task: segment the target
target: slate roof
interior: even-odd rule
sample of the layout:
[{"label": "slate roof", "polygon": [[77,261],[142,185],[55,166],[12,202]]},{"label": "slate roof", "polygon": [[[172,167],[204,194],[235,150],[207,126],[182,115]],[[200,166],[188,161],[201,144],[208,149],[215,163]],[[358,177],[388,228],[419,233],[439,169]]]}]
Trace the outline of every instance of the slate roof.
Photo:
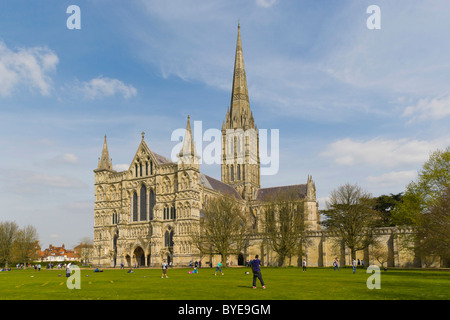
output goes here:
[{"label": "slate roof", "polygon": [[261,188],[257,190],[256,195],[256,200],[258,201],[262,201],[269,200],[270,198],[275,196],[280,193],[292,193],[300,199],[302,199],[306,197],[307,188],[307,184],[298,184],[300,185],[281,186],[277,187]]},{"label": "slate roof", "polygon": [[231,186],[227,184],[222,182],[202,173],[200,173],[199,179],[199,183],[204,185],[206,187],[224,194],[234,195],[238,200],[242,200],[242,198],[238,192]]},{"label": "slate roof", "polygon": [[162,164],[171,163],[173,162],[169,159],[152,151],[152,152],[159,164]]}]

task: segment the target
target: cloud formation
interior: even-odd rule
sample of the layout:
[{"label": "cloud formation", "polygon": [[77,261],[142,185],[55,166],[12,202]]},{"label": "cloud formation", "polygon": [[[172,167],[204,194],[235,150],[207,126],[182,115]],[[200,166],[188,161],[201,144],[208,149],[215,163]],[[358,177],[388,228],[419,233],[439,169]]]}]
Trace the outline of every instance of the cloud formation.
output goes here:
[{"label": "cloud formation", "polygon": [[76,91],[81,93],[84,98],[92,100],[105,98],[114,96],[119,95],[126,99],[133,97],[137,95],[137,89],[131,85],[127,85],[118,79],[103,77],[100,76],[89,81],[78,84],[75,88]]},{"label": "cloud formation", "polygon": [[409,123],[412,123],[417,121],[432,120],[440,120],[450,115],[450,95],[444,95],[444,96],[433,98],[432,99],[428,98],[421,99],[414,105],[409,106],[405,109],[402,116],[410,118]]},{"label": "cloud formation", "polygon": [[49,189],[78,189],[87,187],[85,183],[77,178],[65,175],[59,175],[16,169],[2,170],[0,173],[0,177],[7,191],[18,194],[37,194]]},{"label": "cloud formation", "polygon": [[74,165],[72,164],[77,164],[79,161],[78,157],[74,154],[70,153],[65,153],[60,155],[59,155],[54,158],[50,161],[50,164],[55,165],[60,165],[69,164]]},{"label": "cloud formation", "polygon": [[377,176],[368,176],[366,180],[371,186],[375,186],[384,188],[389,187],[400,185],[406,185],[417,177],[417,170],[410,170],[408,171],[394,171]]},{"label": "cloud formation", "polygon": [[392,140],[381,138],[376,138],[366,141],[360,141],[350,138],[346,138],[334,142],[328,145],[326,149],[321,155],[332,159],[337,165],[350,166],[363,164],[376,165],[387,167],[394,167],[400,165],[420,164],[427,160],[430,153],[435,150],[443,147],[450,142],[449,139],[441,139],[430,141],[420,140],[416,140],[404,138]]},{"label": "cloud formation", "polygon": [[42,96],[49,96],[52,88],[52,83],[50,75],[55,70],[59,60],[58,56],[51,50],[46,47],[37,47],[13,49],[8,48],[4,42],[0,42],[0,96],[10,96],[17,87],[22,86],[32,89],[37,89]]},{"label": "cloud formation", "polygon": [[256,0],[257,5],[262,7],[267,8],[271,7],[276,3],[277,3],[278,0]]}]

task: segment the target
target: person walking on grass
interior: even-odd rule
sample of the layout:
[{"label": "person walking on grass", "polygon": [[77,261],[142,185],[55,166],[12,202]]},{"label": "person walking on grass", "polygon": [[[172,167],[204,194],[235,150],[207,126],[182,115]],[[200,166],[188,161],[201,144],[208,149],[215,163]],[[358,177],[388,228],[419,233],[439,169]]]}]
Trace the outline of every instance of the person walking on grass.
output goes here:
[{"label": "person walking on grass", "polygon": [[256,289],[256,279],[258,278],[261,284],[263,289],[265,289],[265,285],[263,280],[260,268],[261,261],[258,259],[258,255],[256,255],[254,260],[251,261],[250,264],[252,266],[253,276],[253,289]]},{"label": "person walking on grass", "polygon": [[220,271],[220,272],[223,276],[224,274],[222,271],[221,267],[223,266],[221,262],[219,260],[219,264],[218,262],[215,273],[215,277],[216,276],[218,271]]},{"label": "person walking on grass", "polygon": [[303,271],[304,272],[306,272],[306,266],[307,266],[306,262],[306,258],[304,258],[302,263]]},{"label": "person walking on grass", "polygon": [[168,277],[167,273],[168,263],[167,265],[166,260],[164,260],[162,266],[162,274],[161,278],[164,278],[164,275],[167,279]]},{"label": "person walking on grass", "polygon": [[354,258],[352,261],[352,267],[354,275],[356,272],[356,268],[357,264],[356,266],[356,261]]},{"label": "person walking on grass", "polygon": [[337,258],[336,258],[333,264],[334,268],[334,272],[335,271],[337,267],[338,271],[340,271],[339,267],[339,263]]}]

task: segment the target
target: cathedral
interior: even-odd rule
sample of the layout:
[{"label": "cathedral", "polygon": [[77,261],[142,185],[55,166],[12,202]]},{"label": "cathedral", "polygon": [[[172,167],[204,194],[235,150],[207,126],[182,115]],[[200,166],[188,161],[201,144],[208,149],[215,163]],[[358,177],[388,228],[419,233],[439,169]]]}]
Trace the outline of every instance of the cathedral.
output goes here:
[{"label": "cathedral", "polygon": [[[176,162],[157,153],[149,148],[142,132],[142,139],[128,170],[119,172],[113,169],[105,136],[102,153],[95,174],[94,241],[94,256],[91,262],[107,267],[112,267],[123,264],[129,267],[142,266],[149,267],[160,266],[164,259],[172,266],[188,266],[190,262],[201,259],[204,265],[217,263],[221,257],[200,257],[197,249],[191,244],[190,231],[198,225],[204,208],[210,199],[224,195],[233,195],[242,205],[252,224],[255,235],[246,251],[229,257],[228,264],[240,265],[259,254],[266,266],[276,261],[276,254],[270,250],[258,236],[262,230],[261,209],[264,200],[280,191],[294,193],[304,204],[305,224],[309,233],[309,244],[303,254],[308,258],[308,265],[315,266],[331,265],[335,255],[347,259],[346,252],[335,248],[328,239],[332,236],[321,230],[315,184],[311,176],[305,177],[305,183],[296,185],[261,188],[259,145],[258,129],[250,107],[240,30],[238,25],[238,29],[231,97],[231,102],[222,125],[222,156],[220,181],[199,171],[199,157],[196,153],[189,116],[188,115],[184,140]],[[391,241],[394,232],[386,230],[387,242]],[[365,260],[371,259],[366,251],[361,258]],[[395,255],[395,246],[393,242],[389,250]]]},{"label": "cathedral", "polygon": [[[238,31],[230,106],[227,111],[222,127],[222,150],[221,181],[200,172],[199,167],[199,157],[196,153],[188,116],[183,145],[178,156],[178,161],[174,162],[150,149],[145,141],[143,132],[141,142],[128,170],[121,172],[114,171],[109,154],[106,137],[95,174],[94,262],[107,266],[114,266],[123,263],[129,266],[159,266],[165,258],[172,266],[186,266],[191,261],[200,259],[197,251],[191,246],[189,233],[193,225],[198,224],[203,206],[207,204],[209,199],[226,194],[232,194],[244,205],[254,225],[258,225],[260,203],[271,194],[283,190],[289,190],[296,193],[301,198],[306,198],[307,218],[310,229],[317,229],[320,217],[315,197],[315,184],[310,176],[305,184],[261,189],[260,181],[259,136],[255,120],[250,107],[240,30],[238,25]],[[250,258],[249,252],[244,252],[238,256],[229,258],[237,265]]]}]

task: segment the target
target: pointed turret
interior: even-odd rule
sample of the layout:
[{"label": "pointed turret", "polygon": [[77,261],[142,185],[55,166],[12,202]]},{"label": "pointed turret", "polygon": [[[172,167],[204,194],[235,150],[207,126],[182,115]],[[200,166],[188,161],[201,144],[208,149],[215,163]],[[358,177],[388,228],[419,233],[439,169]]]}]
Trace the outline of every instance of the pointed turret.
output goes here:
[{"label": "pointed turret", "polygon": [[240,25],[238,25],[238,33],[236,49],[234,70],[232,91],[230,109],[230,114],[227,113],[227,128],[231,129],[240,128],[245,130],[249,128],[254,128],[254,120],[250,108],[244,61],[241,39],[240,29]]},{"label": "pointed turret", "polygon": [[[186,129],[185,136],[184,138],[182,147],[179,154],[177,155],[181,158],[187,158],[186,157],[190,158],[199,159],[199,157],[196,152],[190,122],[190,116],[188,116],[187,124]],[[182,161],[187,160],[185,159]]]},{"label": "pointed turret", "polygon": [[307,201],[311,201],[315,202],[316,200],[316,190],[315,183],[312,178],[312,176],[308,175],[306,190],[306,197]]},{"label": "pointed turret", "polygon": [[112,160],[110,159],[107,144],[107,138],[105,134],[101,158],[99,160],[98,166],[97,170],[112,170]]}]

